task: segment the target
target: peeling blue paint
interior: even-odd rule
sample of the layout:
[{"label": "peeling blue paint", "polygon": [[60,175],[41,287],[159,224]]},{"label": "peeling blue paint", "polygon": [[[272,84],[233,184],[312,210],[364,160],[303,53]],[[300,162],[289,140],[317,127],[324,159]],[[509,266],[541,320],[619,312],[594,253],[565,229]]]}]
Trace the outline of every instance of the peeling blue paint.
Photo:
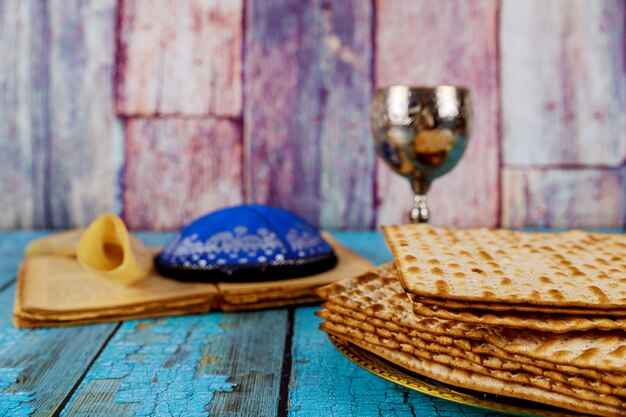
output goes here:
[{"label": "peeling blue paint", "polygon": [[[28,416],[35,411],[35,407],[30,404],[25,404],[34,400],[34,391],[11,391],[10,388],[12,384],[16,382],[23,370],[22,368],[0,368],[0,417],[17,417]],[[25,335],[32,332],[31,330],[19,330],[13,327],[0,327],[0,352],[14,345]]]},{"label": "peeling blue paint", "polygon": [[202,358],[202,350],[211,335],[224,333],[219,326],[219,314],[214,314],[127,322],[122,325],[87,375],[63,412],[62,417],[71,409],[72,403],[78,399],[91,381],[107,379],[121,379],[115,401],[120,404],[136,404],[135,416],[207,417],[206,407],[211,401],[216,392],[231,392],[236,384],[228,382],[229,376],[214,374],[199,376]]},{"label": "peeling blue paint", "polygon": [[16,382],[23,370],[20,368],[0,368],[0,417],[23,417],[28,416],[36,410],[33,406],[23,404],[30,402],[34,399],[34,391],[28,391],[6,392],[6,391],[12,384]]}]

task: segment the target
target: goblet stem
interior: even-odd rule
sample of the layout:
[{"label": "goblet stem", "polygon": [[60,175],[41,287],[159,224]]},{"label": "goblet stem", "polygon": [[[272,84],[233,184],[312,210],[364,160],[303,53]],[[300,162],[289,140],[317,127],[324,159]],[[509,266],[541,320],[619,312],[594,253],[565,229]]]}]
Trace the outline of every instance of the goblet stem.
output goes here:
[{"label": "goblet stem", "polygon": [[414,207],[409,211],[409,216],[411,223],[428,223],[429,219],[429,211],[425,194],[414,194]]}]

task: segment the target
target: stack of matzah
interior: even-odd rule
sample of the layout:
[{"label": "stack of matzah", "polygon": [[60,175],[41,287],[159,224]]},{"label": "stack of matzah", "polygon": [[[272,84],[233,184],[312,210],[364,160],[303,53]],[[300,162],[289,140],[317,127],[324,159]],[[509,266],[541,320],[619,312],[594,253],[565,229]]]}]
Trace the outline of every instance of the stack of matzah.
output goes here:
[{"label": "stack of matzah", "polygon": [[578,231],[547,234],[488,230],[484,229],[464,230],[441,229],[425,225],[407,225],[385,228],[385,236],[395,258],[395,264],[387,264],[361,276],[324,287],[319,294],[327,300],[319,315],[323,318],[322,329],[412,371],[455,386],[548,404],[587,414],[614,416],[626,415],[626,260],[626,236],[594,234]]}]

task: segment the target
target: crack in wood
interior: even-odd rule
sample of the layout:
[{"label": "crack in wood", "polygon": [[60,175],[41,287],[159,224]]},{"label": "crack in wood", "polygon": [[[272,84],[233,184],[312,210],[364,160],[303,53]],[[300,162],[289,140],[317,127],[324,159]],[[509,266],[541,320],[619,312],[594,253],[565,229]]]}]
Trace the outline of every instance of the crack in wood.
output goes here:
[{"label": "crack in wood", "polygon": [[279,394],[278,410],[277,417],[284,417],[288,416],[289,410],[289,388],[291,376],[292,362],[292,343],[294,328],[294,308],[288,308],[287,329],[285,336],[284,354],[283,365],[281,375]]}]

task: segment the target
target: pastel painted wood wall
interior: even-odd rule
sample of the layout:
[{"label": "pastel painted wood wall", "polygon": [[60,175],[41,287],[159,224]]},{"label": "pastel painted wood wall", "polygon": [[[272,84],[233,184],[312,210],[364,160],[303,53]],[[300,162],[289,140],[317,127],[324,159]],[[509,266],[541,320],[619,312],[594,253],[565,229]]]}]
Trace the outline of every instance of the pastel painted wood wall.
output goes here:
[{"label": "pastel painted wood wall", "polygon": [[434,224],[469,226],[625,227],[626,215],[626,4],[625,0],[183,0],[1,0],[0,13],[0,229],[82,226],[104,211],[119,212],[133,229],[172,229],[205,212],[243,202],[259,202],[287,208],[326,228],[367,228],[404,221],[411,197],[408,182],[393,175],[374,155],[369,129],[369,102],[374,87],[392,84],[462,84],[471,87],[475,107],[474,129],[469,149],[457,168],[434,184],[430,197]]}]

